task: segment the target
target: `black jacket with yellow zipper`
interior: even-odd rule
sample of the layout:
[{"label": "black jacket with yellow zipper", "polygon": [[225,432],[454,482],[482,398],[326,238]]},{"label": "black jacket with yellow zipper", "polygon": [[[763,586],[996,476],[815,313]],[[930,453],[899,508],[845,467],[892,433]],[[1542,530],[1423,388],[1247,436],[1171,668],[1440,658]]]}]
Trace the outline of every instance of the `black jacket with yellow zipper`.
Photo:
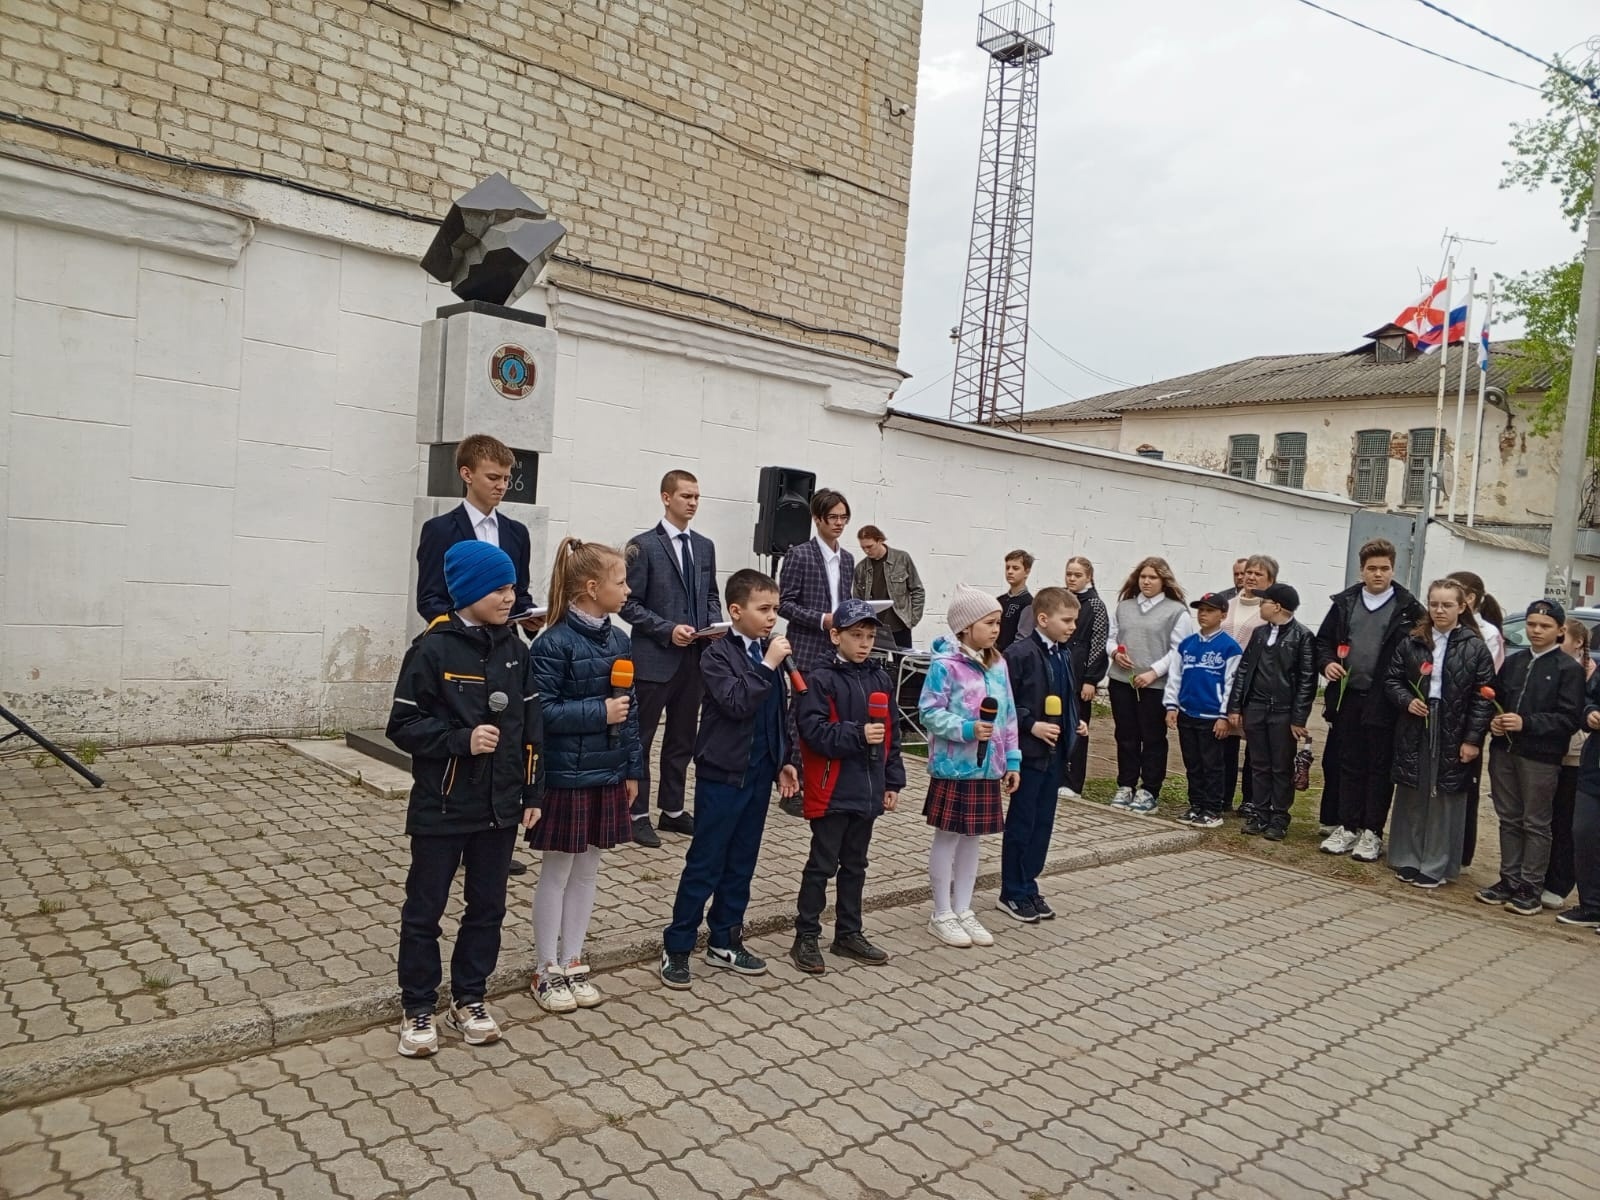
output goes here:
[{"label": "black jacket with yellow zipper", "polygon": [[[469,626],[453,613],[437,618],[409,647],[401,668],[386,733],[392,742],[412,756],[413,781],[406,826],[407,835],[457,835],[519,825],[525,808],[541,806],[543,727],[539,695],[530,693],[526,683],[526,646],[509,626]],[[473,756],[469,750],[472,729],[486,723],[500,728],[498,747],[491,755]],[[498,690],[509,700],[502,713],[491,712],[489,697]]]}]

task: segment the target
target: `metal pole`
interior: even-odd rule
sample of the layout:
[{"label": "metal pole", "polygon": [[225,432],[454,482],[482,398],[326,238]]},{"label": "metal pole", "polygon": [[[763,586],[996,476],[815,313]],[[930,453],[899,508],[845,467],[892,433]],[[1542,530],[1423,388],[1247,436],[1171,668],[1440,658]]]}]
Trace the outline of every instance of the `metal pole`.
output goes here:
[{"label": "metal pole", "polygon": [[[1487,369],[1487,346],[1482,349],[1483,357],[1480,361],[1480,371],[1477,395],[1473,461],[1466,513],[1467,525],[1471,528],[1475,523],[1475,510],[1483,448],[1483,432]],[[1490,329],[1494,300],[1495,280],[1491,277],[1482,327],[1485,342]]]},{"label": "metal pole", "polygon": [[1580,297],[1565,418],[1545,590],[1545,595],[1564,604],[1571,604],[1570,575],[1577,544],[1577,526],[1585,476],[1589,470],[1588,446],[1597,357],[1600,352],[1600,155],[1597,155],[1588,220],[1588,229],[1580,287]]},{"label": "metal pole", "polygon": [[1450,317],[1453,304],[1453,274],[1455,266],[1454,257],[1447,259],[1447,282],[1440,350],[1440,364],[1433,443],[1429,476],[1424,491],[1424,519],[1431,519],[1437,507],[1444,422],[1444,406],[1447,384]]},{"label": "metal pole", "polygon": [[[1460,489],[1462,458],[1462,441],[1468,368],[1471,356],[1467,348],[1471,341],[1469,330],[1471,325],[1473,293],[1476,279],[1475,267],[1469,273],[1466,311],[1463,328],[1463,339],[1456,414],[1454,444],[1452,454],[1452,483],[1447,502],[1447,520],[1453,521],[1456,513],[1456,500]],[[1450,316],[1447,310],[1445,339],[1448,343]]]}]

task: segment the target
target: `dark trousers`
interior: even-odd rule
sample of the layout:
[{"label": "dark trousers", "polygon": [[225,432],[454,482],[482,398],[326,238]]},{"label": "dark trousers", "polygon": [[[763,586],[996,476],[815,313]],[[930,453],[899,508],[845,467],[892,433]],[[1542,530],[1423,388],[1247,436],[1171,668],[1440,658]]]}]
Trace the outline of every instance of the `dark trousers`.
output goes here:
[{"label": "dark trousers", "polygon": [[[1233,811],[1236,791],[1241,797],[1240,810],[1248,808],[1253,794],[1253,782],[1248,748],[1241,737],[1233,736],[1223,742],[1223,812]],[[1243,758],[1243,767],[1241,770],[1241,754]]]},{"label": "dark trousers", "polygon": [[1553,801],[1560,769],[1559,764],[1540,763],[1520,756],[1507,749],[1504,742],[1498,740],[1491,749],[1489,766],[1493,804],[1498,818],[1501,859],[1501,878],[1510,886],[1535,895],[1542,891],[1550,857]]},{"label": "dark trousers", "polygon": [[1573,831],[1579,767],[1575,765],[1562,765],[1555,791],[1552,816],[1550,859],[1545,878],[1544,889],[1564,898],[1572,892],[1576,882],[1576,868]]},{"label": "dark trousers", "polygon": [[412,835],[412,857],[402,911],[397,973],[405,1013],[432,1012],[436,1006],[441,978],[440,923],[458,867],[465,866],[464,907],[451,960],[451,991],[454,1002],[485,997],[488,978],[497,964],[506,905],[507,878],[518,826],[459,835]]},{"label": "dark trousers", "polygon": [[1297,741],[1291,731],[1291,715],[1287,712],[1271,712],[1267,704],[1247,703],[1244,712],[1244,729],[1251,751],[1250,764],[1254,774],[1251,799],[1247,808],[1248,814],[1273,827],[1288,829],[1293,800],[1293,764]]},{"label": "dark trousers", "polygon": [[895,645],[901,649],[908,650],[913,648],[913,639],[912,630],[905,628],[893,630],[892,637]]},{"label": "dark trousers", "polygon": [[819,936],[821,931],[820,918],[826,903],[828,882],[837,875],[834,938],[862,931],[862,898],[874,818],[860,813],[829,813],[812,820],[810,853],[803,871],[797,904],[796,935]]},{"label": "dark trousers", "polygon": [[1379,693],[1346,691],[1330,731],[1330,744],[1336,730],[1338,738],[1337,751],[1324,751],[1325,780],[1336,765],[1339,781],[1338,810],[1336,820],[1330,822],[1353,832],[1367,831],[1382,836],[1395,792],[1392,777],[1395,726],[1392,717],[1372,725],[1365,721],[1376,706],[1388,716],[1388,706]]},{"label": "dark trousers", "polygon": [[1587,909],[1600,910],[1600,791],[1580,787],[1575,798],[1572,831],[1576,883],[1580,904]]},{"label": "dark trousers", "polygon": [[1061,757],[1053,757],[1048,768],[1021,766],[1019,789],[1011,796],[1006,814],[1002,845],[1002,874],[1000,898],[1011,902],[1039,897],[1037,880],[1046,862],[1058,801],[1057,793],[1061,780]]},{"label": "dark trousers", "polygon": [[1471,775],[1466,797],[1463,832],[1463,844],[1461,864],[1464,869],[1473,863],[1478,836],[1479,812],[1481,801],[1481,781],[1484,759],[1482,755],[1471,764]]},{"label": "dark trousers", "polygon": [[638,721],[644,760],[644,773],[631,811],[634,817],[649,816],[652,783],[651,751],[656,732],[665,717],[656,790],[657,810],[665,813],[682,811],[685,805],[686,772],[693,755],[703,684],[700,668],[700,651],[696,644],[685,652],[673,677],[666,682],[636,681],[635,690],[638,701]]},{"label": "dark trousers", "polygon": [[1177,719],[1179,741],[1186,772],[1190,807],[1201,813],[1220,816],[1224,802],[1224,747],[1231,742],[1236,745],[1237,739],[1218,739],[1215,735],[1215,719],[1189,717],[1180,713]]},{"label": "dark trousers", "polygon": [[695,794],[695,827],[678,886],[672,920],[664,935],[664,949],[674,953],[692,951],[708,898],[710,902],[708,945],[722,949],[732,948],[743,923],[767,815],[772,782],[778,768],[769,755],[747,775],[751,782],[741,786],[698,779]]},{"label": "dark trousers", "polygon": [[[1073,747],[1067,759],[1064,774],[1064,785],[1081,796],[1087,775],[1088,735],[1075,738]],[[1082,701],[1080,692],[1080,700],[1077,706],[1079,719],[1087,725],[1093,721],[1093,701]]]},{"label": "dark trousers", "polygon": [[1323,826],[1336,826],[1341,824],[1341,809],[1343,786],[1342,770],[1339,765],[1341,760],[1341,735],[1337,726],[1330,725],[1323,749],[1324,781],[1319,803],[1319,823]]},{"label": "dark trousers", "polygon": [[1162,682],[1137,690],[1130,684],[1112,680],[1109,689],[1117,750],[1117,783],[1119,787],[1142,787],[1158,798],[1166,775],[1168,745]]}]

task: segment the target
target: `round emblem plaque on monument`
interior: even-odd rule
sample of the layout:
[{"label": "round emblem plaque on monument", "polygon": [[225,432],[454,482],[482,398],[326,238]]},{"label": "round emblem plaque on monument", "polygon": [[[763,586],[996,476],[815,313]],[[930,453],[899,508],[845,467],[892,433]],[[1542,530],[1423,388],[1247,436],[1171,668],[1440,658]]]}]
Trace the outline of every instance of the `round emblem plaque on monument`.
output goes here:
[{"label": "round emblem plaque on monument", "polygon": [[489,371],[491,384],[499,394],[509,399],[521,399],[530,393],[535,386],[536,370],[533,360],[524,348],[510,343],[497,348],[491,357]]}]

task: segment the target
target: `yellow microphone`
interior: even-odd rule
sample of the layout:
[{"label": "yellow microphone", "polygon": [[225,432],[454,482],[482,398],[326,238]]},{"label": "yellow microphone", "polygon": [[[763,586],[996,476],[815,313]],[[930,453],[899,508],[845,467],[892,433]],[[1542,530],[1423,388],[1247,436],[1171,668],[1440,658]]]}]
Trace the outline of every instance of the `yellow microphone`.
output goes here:
[{"label": "yellow microphone", "polygon": [[1061,718],[1063,710],[1061,697],[1054,695],[1049,695],[1045,697],[1044,708],[1044,715],[1048,718]]}]

